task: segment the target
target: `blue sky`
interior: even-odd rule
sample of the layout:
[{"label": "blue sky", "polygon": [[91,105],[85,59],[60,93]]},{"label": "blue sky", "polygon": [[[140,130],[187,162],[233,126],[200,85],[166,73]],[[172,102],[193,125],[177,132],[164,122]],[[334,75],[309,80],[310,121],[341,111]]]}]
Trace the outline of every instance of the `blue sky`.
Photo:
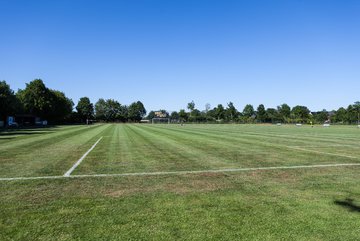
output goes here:
[{"label": "blue sky", "polygon": [[263,104],[267,107],[274,107],[287,102],[290,106],[305,105],[314,111],[325,108],[329,110],[348,105],[360,99],[360,1],[302,0],[243,0],[233,1],[191,0],[128,0],[110,1],[74,0],[50,1],[40,0],[32,1],[0,0],[0,79],[6,80],[14,90],[25,87],[25,83],[37,78],[42,78],[48,87],[62,91],[76,103],[81,96],[88,96],[94,103],[99,98],[114,98],[124,105],[140,99],[148,111],[157,109],[178,110],[192,100],[201,111],[208,102],[213,107],[220,103],[225,105],[231,100],[240,111],[248,103],[255,105]]}]

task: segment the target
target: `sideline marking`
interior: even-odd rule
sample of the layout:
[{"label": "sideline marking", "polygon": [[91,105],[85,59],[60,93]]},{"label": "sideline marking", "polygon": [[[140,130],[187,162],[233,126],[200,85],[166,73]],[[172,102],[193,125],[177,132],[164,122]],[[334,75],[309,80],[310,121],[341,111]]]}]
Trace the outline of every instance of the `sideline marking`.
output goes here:
[{"label": "sideline marking", "polygon": [[303,151],[307,152],[311,152],[321,154],[336,156],[340,157],[344,157],[352,159],[358,159],[358,157],[351,156],[347,155],[332,153],[325,152],[314,150],[302,148],[294,146],[283,146],[290,149],[291,149]]},{"label": "sideline marking", "polygon": [[104,137],[102,137],[85,153],[68,171],[62,176],[67,177],[69,177],[71,174],[75,169],[85,158],[96,146],[101,140]]},{"label": "sideline marking", "polygon": [[210,173],[233,172],[251,171],[262,170],[266,170],[289,169],[298,169],[315,168],[338,167],[356,166],[360,166],[360,163],[346,163],[342,164],[326,164],[310,165],[288,166],[259,167],[249,168],[241,168],[225,169],[209,170],[187,171],[179,171],[149,172],[133,173],[111,174],[90,174],[66,176],[65,175],[61,176],[54,176],[32,177],[24,177],[4,178],[0,178],[0,181],[5,181],[28,180],[51,179],[58,179],[79,178],[102,177],[113,177],[136,176],[148,176],[171,175],[178,175],[193,174]]}]

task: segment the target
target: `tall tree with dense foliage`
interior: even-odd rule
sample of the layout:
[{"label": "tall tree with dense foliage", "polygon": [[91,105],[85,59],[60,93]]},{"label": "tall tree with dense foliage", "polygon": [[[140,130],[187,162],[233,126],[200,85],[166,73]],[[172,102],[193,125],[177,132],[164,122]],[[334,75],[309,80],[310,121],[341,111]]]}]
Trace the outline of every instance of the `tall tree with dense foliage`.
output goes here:
[{"label": "tall tree with dense foliage", "polygon": [[5,81],[0,81],[0,120],[5,121],[7,116],[10,115],[14,114],[16,111],[15,107],[17,106],[17,100],[13,90],[10,87]]},{"label": "tall tree with dense foliage", "polygon": [[320,123],[321,124],[328,120],[329,118],[328,110],[327,112],[324,108],[323,110],[318,112],[314,113],[313,118],[316,123]]},{"label": "tall tree with dense foliage", "polygon": [[349,124],[352,124],[357,123],[358,119],[358,117],[355,107],[354,109],[354,105],[349,105],[346,110],[347,112],[347,120]]},{"label": "tall tree with dense foliage", "polygon": [[214,112],[217,120],[219,121],[224,119],[225,117],[225,109],[222,104],[218,104],[218,106],[214,108]]},{"label": "tall tree with dense foliage", "polygon": [[188,115],[185,111],[184,109],[180,109],[179,114],[178,112],[180,120],[180,121],[184,122],[182,121],[187,121],[188,119]]},{"label": "tall tree with dense foliage", "polygon": [[127,107],[122,105],[117,101],[112,99],[105,100],[101,98],[96,102],[95,107],[95,115],[96,119],[100,121],[113,122],[125,122],[127,119]]},{"label": "tall tree with dense foliage", "polygon": [[106,111],[107,107],[106,102],[103,98],[100,98],[95,104],[95,117],[97,120],[104,121],[106,120]]},{"label": "tall tree with dense foliage", "polygon": [[179,113],[175,111],[171,112],[170,118],[173,120],[178,120],[179,118]]},{"label": "tall tree with dense foliage", "polygon": [[308,122],[310,115],[310,111],[306,106],[302,106],[298,105],[292,108],[294,109],[291,110],[291,114],[294,121],[297,122],[304,123]]},{"label": "tall tree with dense foliage", "polygon": [[74,104],[72,100],[66,97],[64,93],[60,91],[54,90],[49,89],[50,93],[50,111],[47,116],[47,117],[51,122],[56,123],[60,123],[68,119],[69,119],[70,116],[72,112]]},{"label": "tall tree with dense foliage", "polygon": [[139,122],[146,114],[146,110],[142,102],[138,101],[129,105],[128,110],[128,116],[129,120],[133,121],[134,122]]},{"label": "tall tree with dense foliage", "polygon": [[360,124],[360,101],[358,101],[353,104],[353,108],[357,115],[357,123]]},{"label": "tall tree with dense foliage", "polygon": [[254,108],[251,104],[247,104],[244,108],[242,114],[246,117],[252,117],[255,113]]},{"label": "tall tree with dense foliage", "polygon": [[346,123],[347,121],[347,110],[344,108],[342,107],[340,108],[336,111],[334,117],[333,115],[333,119],[332,122],[341,123]]},{"label": "tall tree with dense foliage", "polygon": [[191,101],[191,102],[187,104],[187,110],[188,108],[191,113],[195,108],[195,104],[194,101]]},{"label": "tall tree with dense foliage", "polygon": [[76,107],[77,112],[79,117],[82,122],[86,122],[86,120],[91,119],[94,117],[94,107],[89,98],[87,97],[81,97]]},{"label": "tall tree with dense foliage", "polygon": [[278,110],[274,108],[267,108],[266,111],[266,121],[270,123],[282,122],[282,118]]},{"label": "tall tree with dense foliage", "polygon": [[284,122],[289,122],[291,113],[291,107],[285,103],[277,107],[278,112],[280,116]]},{"label": "tall tree with dense foliage", "polygon": [[50,111],[51,107],[51,94],[49,90],[45,85],[41,79],[35,79],[26,85],[26,89],[18,91],[17,95],[24,108],[24,112],[30,114],[45,118],[47,117]]},{"label": "tall tree with dense foliage", "polygon": [[225,111],[225,118],[229,121],[234,121],[236,120],[238,116],[238,112],[233,103],[231,102],[229,102],[227,107]]},{"label": "tall tree with dense foliage", "polygon": [[24,110],[19,111],[18,109],[17,113],[22,112],[26,114],[30,114],[41,118],[46,119],[53,123],[60,123],[67,119],[71,115],[73,107],[73,103],[71,99],[67,98],[63,92],[47,88],[41,79],[35,79],[26,85],[26,89],[17,91],[17,96],[23,109]]},{"label": "tall tree with dense foliage", "polygon": [[258,122],[264,123],[266,119],[266,113],[265,106],[262,104],[261,104],[257,107],[257,111],[256,116]]}]

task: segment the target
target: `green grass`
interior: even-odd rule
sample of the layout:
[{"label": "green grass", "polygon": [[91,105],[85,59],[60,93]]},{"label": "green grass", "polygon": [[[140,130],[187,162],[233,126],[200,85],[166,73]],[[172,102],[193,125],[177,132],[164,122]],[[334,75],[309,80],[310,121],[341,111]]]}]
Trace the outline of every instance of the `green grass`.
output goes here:
[{"label": "green grass", "polygon": [[[0,240],[360,240],[360,166],[328,168],[276,170],[155,176],[92,177],[40,180],[0,181]],[[151,125],[110,124],[90,126],[72,126],[5,132],[0,132],[0,178],[62,175],[102,136],[104,137],[72,174],[110,174],[164,171],[209,170],[231,168],[302,165],[341,163],[360,163],[360,131],[354,127],[308,127],[252,125]]]}]

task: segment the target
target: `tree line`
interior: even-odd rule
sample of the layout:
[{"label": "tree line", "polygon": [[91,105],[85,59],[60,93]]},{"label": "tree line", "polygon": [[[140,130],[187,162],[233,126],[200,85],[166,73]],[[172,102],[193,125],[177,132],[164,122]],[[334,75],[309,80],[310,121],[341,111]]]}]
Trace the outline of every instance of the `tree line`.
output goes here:
[{"label": "tree line", "polygon": [[[52,124],[65,123],[85,123],[89,120],[93,120],[107,122],[139,122],[146,116],[146,110],[142,102],[138,101],[134,102],[129,105],[124,105],[113,99],[106,99],[100,98],[94,105],[88,97],[81,97],[76,106],[75,103],[62,92],[48,88],[41,79],[36,79],[27,83],[25,89],[20,89],[15,93],[5,81],[0,81],[0,120],[6,121],[7,116],[26,115],[32,115],[48,121]],[[224,107],[221,103],[212,109],[210,104],[206,104],[204,110],[200,110],[196,108],[194,101],[187,103],[187,110],[183,109],[169,113],[165,110],[159,110],[173,120],[183,122],[211,122],[234,123],[323,123],[328,121],[332,123],[353,124],[359,122],[360,116],[360,101],[351,104],[346,108],[342,107],[337,110],[328,111],[324,109],[323,111],[312,112],[305,106],[299,105],[291,107],[285,103],[274,108],[266,108],[262,103],[255,109],[253,105],[247,104],[241,112],[235,107],[234,103],[230,102]],[[156,117],[154,111],[150,111],[146,118],[150,120]]]},{"label": "tree line", "polygon": [[[236,123],[307,123],[322,124],[326,122],[345,124],[352,124],[359,123],[360,115],[360,102],[358,101],[353,104],[351,104],[346,108],[341,107],[338,110],[328,111],[324,109],[321,111],[311,112],[306,106],[298,105],[291,108],[288,104],[284,104],[280,105],[275,108],[266,108],[262,103],[255,109],[253,105],[247,104],[241,112],[236,108],[232,102],[229,102],[225,108],[221,103],[212,109],[209,104],[205,104],[205,109],[201,111],[195,108],[195,103],[192,101],[187,104],[187,111],[183,109],[169,113],[165,110],[160,110],[166,117],[183,122],[207,122]],[[150,120],[155,117],[155,111],[150,111],[147,117]]]},{"label": "tree line", "polygon": [[120,122],[139,122],[146,114],[146,110],[143,104],[139,101],[134,102],[128,106],[120,104],[118,101],[111,99],[105,100],[101,98],[94,105],[88,97],[81,97],[76,106],[74,102],[61,91],[51,89],[45,86],[44,82],[40,79],[36,79],[27,83],[25,89],[20,89],[15,93],[5,81],[0,81],[0,120],[6,122],[7,116],[23,116],[25,115],[37,117],[47,121],[51,124],[68,123],[85,123],[89,121]]}]

